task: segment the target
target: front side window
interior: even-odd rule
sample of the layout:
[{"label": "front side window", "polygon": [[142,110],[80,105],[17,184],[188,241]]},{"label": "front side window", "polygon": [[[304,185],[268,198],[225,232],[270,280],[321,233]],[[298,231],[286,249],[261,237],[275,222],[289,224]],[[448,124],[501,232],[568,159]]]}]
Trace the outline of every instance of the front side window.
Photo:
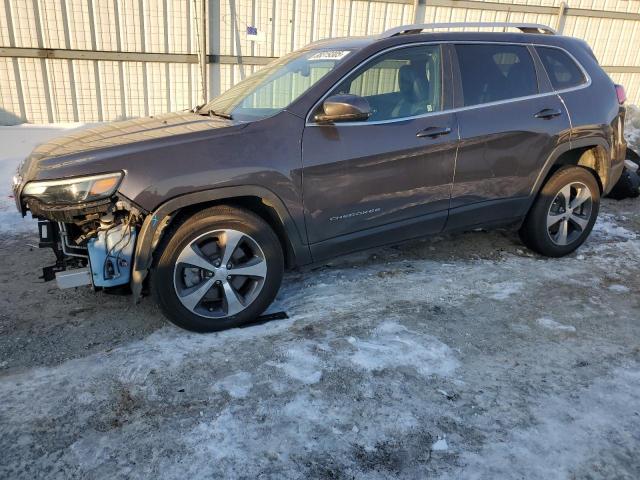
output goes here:
[{"label": "front side window", "polygon": [[420,115],[441,110],[442,104],[441,50],[439,45],[424,45],[397,49],[377,57],[341,82],[330,94],[351,94],[363,97],[368,101],[372,111],[368,121],[377,121],[403,118]]},{"label": "front side window", "polygon": [[555,90],[561,90],[574,87],[585,83],[586,79],[582,71],[569,55],[561,50],[555,48],[541,47],[536,47],[537,52],[548,74],[550,80]]},{"label": "front side window", "polygon": [[470,106],[528,96],[538,93],[538,88],[536,72],[532,58],[527,48],[523,46],[502,44],[457,44],[455,47],[459,63],[463,92],[464,106]]},{"label": "front side window", "polygon": [[200,108],[200,112],[205,113],[212,111],[217,113],[231,116],[235,119],[243,121],[256,120],[274,115],[284,109],[343,61],[351,54],[351,50],[341,50],[313,49],[296,52],[276,60]]}]

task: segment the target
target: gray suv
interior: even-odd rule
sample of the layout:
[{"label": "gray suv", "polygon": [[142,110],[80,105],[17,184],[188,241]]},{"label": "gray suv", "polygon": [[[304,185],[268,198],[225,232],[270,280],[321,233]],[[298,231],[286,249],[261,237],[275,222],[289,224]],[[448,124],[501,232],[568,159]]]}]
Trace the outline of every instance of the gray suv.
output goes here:
[{"label": "gray suv", "polygon": [[[348,252],[443,232],[508,224],[517,224],[523,243],[540,254],[556,257],[571,253],[585,241],[597,217],[600,197],[610,191],[624,169],[624,90],[609,79],[584,41],[556,35],[548,26],[526,24],[435,24],[400,26],[376,36],[319,41],[274,62],[203,106],[184,112],[114,123],[67,136],[37,147],[20,167],[13,182],[18,209],[39,219],[40,245],[53,248],[57,263],[43,270],[45,280],[56,279],[60,287],[129,288],[137,301],[149,289],[171,322],[193,331],[214,331],[253,321],[269,306],[279,289],[284,269],[320,262]],[[501,32],[450,31],[480,26],[499,27]]]}]

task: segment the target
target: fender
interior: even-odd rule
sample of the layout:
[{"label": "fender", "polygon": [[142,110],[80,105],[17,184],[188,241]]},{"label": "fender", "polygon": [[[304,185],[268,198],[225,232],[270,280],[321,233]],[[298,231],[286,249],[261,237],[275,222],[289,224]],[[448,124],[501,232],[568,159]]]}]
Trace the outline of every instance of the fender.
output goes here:
[{"label": "fender", "polygon": [[159,228],[166,217],[185,207],[217,200],[231,199],[239,197],[254,196],[262,199],[266,204],[274,209],[283,225],[295,257],[295,264],[299,266],[311,263],[311,256],[309,248],[303,241],[291,215],[282,201],[276,194],[266,188],[254,185],[226,187],[186,194],[169,200],[147,215],[142,225],[138,236],[132,272],[131,285],[135,302],[139,302],[143,282],[152,263],[153,255],[153,242]]},{"label": "fender", "polygon": [[[588,147],[599,146],[603,148],[607,154],[606,161],[607,178],[611,178],[610,174],[611,168],[611,146],[603,137],[587,137],[565,142],[559,145],[552,151],[538,175],[530,192],[531,202],[532,204],[538,193],[542,187],[542,183],[557,160],[560,156],[570,150],[583,147]],[[603,185],[606,192],[607,185]]]}]

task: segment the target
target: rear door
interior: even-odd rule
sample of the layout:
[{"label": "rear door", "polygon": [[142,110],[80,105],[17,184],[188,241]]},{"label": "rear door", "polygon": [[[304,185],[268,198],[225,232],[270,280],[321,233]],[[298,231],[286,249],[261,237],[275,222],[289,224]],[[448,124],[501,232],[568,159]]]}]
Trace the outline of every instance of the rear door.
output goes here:
[{"label": "rear door", "polygon": [[521,217],[528,207],[531,189],[546,159],[560,142],[568,139],[570,128],[569,118],[560,97],[550,91],[548,81],[536,64],[537,60],[528,46],[496,43],[454,44],[454,51],[457,58],[458,114],[461,142],[458,153],[448,229],[452,229]]},{"label": "rear door", "polygon": [[306,225],[314,259],[319,259],[342,252],[395,241],[412,236],[441,231],[445,223],[449,204],[458,136],[455,114],[442,112],[451,106],[450,77],[446,72],[450,72],[448,51],[439,45],[423,44],[392,49],[375,57],[351,74],[328,94],[349,93],[366,97],[374,114],[366,121],[320,125],[309,121],[303,133],[303,189]]}]

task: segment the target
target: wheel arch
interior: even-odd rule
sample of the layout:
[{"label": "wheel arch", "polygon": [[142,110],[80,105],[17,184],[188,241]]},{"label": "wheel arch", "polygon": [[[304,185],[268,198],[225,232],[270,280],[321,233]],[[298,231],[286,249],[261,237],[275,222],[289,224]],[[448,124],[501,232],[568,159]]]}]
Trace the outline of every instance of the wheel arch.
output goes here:
[{"label": "wheel arch", "polygon": [[572,165],[581,166],[590,170],[594,175],[599,185],[601,193],[606,192],[609,188],[611,173],[610,147],[604,139],[600,138],[585,138],[578,141],[567,142],[560,145],[554,150],[546,162],[535,182],[531,192],[532,199],[536,197],[542,187],[551,176],[560,168],[567,165]]},{"label": "wheel arch", "polygon": [[142,284],[152,264],[154,251],[160,243],[164,232],[170,223],[212,206],[224,204],[244,208],[258,215],[272,227],[281,243],[285,257],[285,264],[288,268],[311,263],[309,247],[303,242],[299,231],[290,213],[280,198],[268,189],[258,186],[241,186],[239,187],[226,187],[186,194],[172,199],[161,205],[147,216],[139,232],[132,274],[131,286],[136,302],[139,298],[142,290]]}]

